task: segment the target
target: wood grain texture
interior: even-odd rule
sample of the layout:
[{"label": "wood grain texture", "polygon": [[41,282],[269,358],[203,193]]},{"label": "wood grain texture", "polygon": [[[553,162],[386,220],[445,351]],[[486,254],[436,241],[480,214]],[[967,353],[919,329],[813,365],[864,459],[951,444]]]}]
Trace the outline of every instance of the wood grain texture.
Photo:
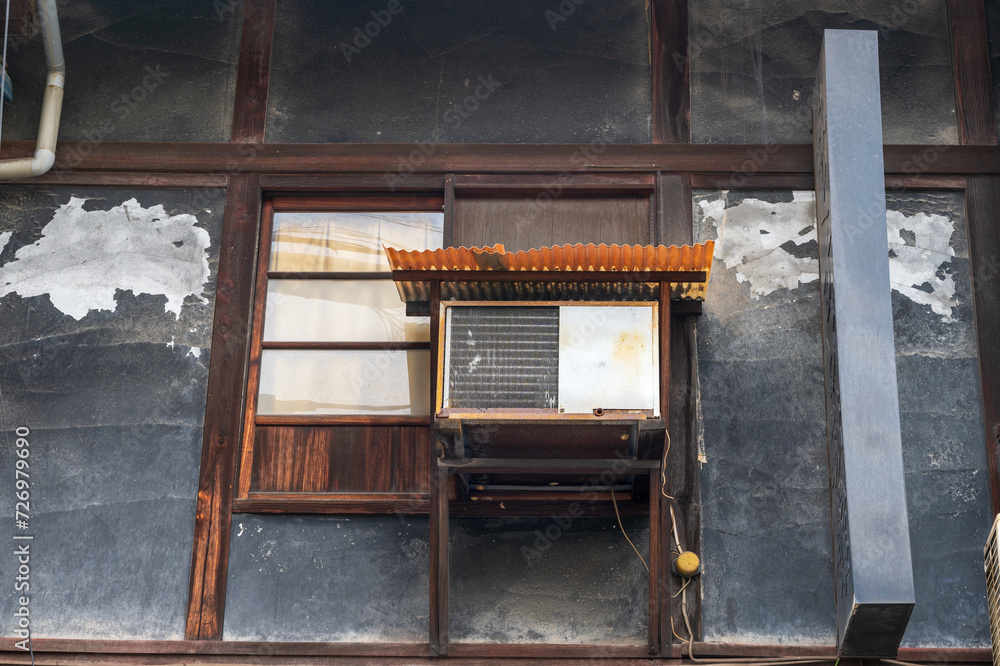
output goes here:
[{"label": "wood grain texture", "polygon": [[[427,643],[390,643],[218,641],[146,641],[34,638],[33,645],[38,663],[122,663],[155,664],[190,663],[289,663],[288,657],[298,657],[295,663],[349,663],[355,664],[382,663],[410,663],[430,657]],[[679,666],[679,661],[648,660],[645,646],[621,645],[561,645],[529,644],[500,646],[495,644],[454,643],[448,664],[497,663],[501,659],[580,659],[598,656],[608,659],[607,663],[650,664],[658,663]],[[836,658],[836,646],[803,646],[719,643],[697,643],[693,651],[698,656],[774,658],[807,657]],[[993,662],[990,648],[904,648],[899,651],[899,660],[931,664],[979,664]],[[0,638],[0,659],[5,663],[31,663],[30,654],[13,648],[14,638]],[[673,659],[681,658],[681,646],[677,645],[668,656]],[[357,657],[372,657],[380,661],[368,661]],[[356,658],[342,662],[336,657]]]},{"label": "wood grain texture", "polygon": [[225,602],[233,484],[239,445],[249,342],[248,323],[253,302],[253,268],[256,255],[260,220],[259,175],[244,175],[231,177],[227,193],[220,252],[204,431],[191,568],[191,576],[185,634],[188,639],[221,639]]},{"label": "wood grain texture", "polygon": [[[581,160],[580,154],[587,146],[575,144],[440,144],[437,151],[417,168],[417,175],[453,173],[557,173],[566,172],[689,173],[728,174],[738,188],[742,177],[772,174],[813,175],[812,146],[805,144],[608,144],[602,154],[589,154]],[[320,176],[342,174],[384,174],[391,171],[405,156],[418,148],[417,144],[266,144],[103,142],[87,146],[81,153],[79,142],[61,142],[57,149],[56,168],[68,169],[72,161],[76,170],[94,172],[245,174],[249,173]],[[911,176],[1000,174],[1000,146],[886,145],[884,149],[885,173]],[[34,149],[34,141],[6,141],[0,148],[0,159],[31,156]],[[762,151],[769,153],[765,161],[750,159]],[[387,182],[383,191],[392,191]]]},{"label": "wood grain texture", "polygon": [[244,0],[240,52],[234,96],[235,100],[230,138],[233,143],[260,143],[264,141],[267,106],[267,99],[275,8],[275,0]]},{"label": "wood grain texture", "polygon": [[266,174],[262,176],[262,184],[265,194],[313,193],[346,192],[352,193],[378,191],[403,192],[429,192],[440,191],[444,186],[444,174],[421,174],[407,175],[393,174],[392,179],[387,179],[384,174],[344,174],[300,175]]},{"label": "wood grain texture", "polygon": [[407,193],[391,195],[386,194],[370,195],[312,196],[308,195],[288,196],[274,196],[271,200],[275,210],[282,212],[371,211],[441,211],[443,207],[443,198],[440,193],[428,194]]},{"label": "wood grain texture", "polygon": [[648,233],[649,202],[647,196],[638,194],[629,196],[560,198],[545,198],[531,197],[498,199],[486,197],[456,196],[454,243],[459,246],[474,247],[503,243],[508,252],[569,243],[645,244],[649,242]]},{"label": "wood grain texture", "polygon": [[651,63],[653,83],[653,143],[690,143],[690,99],[688,45],[688,0],[651,0],[650,6],[651,36]]},{"label": "wood grain texture", "polygon": [[989,57],[990,51],[987,36],[984,0],[948,0],[947,4],[957,116],[961,144],[995,146],[997,142],[997,129],[995,117]]},{"label": "wood grain texture", "polygon": [[358,493],[401,493],[424,494],[429,492],[428,451],[430,440],[427,427],[411,426],[257,426],[250,486],[250,493],[269,492],[353,494]]}]

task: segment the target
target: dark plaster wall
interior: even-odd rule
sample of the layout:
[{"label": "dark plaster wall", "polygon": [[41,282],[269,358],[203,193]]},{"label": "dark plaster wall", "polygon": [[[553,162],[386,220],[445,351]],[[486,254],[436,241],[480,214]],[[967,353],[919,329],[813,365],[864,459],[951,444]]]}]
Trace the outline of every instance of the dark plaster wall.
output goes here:
[{"label": "dark plaster wall", "polygon": [[[428,628],[428,523],[425,517],[293,517],[238,515],[233,525],[224,638],[237,640],[426,641]],[[577,519],[563,529],[555,519],[451,519],[451,639],[481,642],[644,643],[647,605],[646,570],[618,529],[615,519]],[[648,520],[637,518],[624,521],[627,532],[645,558],[648,553]]]},{"label": "dark plaster wall", "polygon": [[[703,192],[696,194],[696,239],[720,238],[706,304],[698,329],[699,376],[706,462],[702,471],[705,635],[710,640],[832,644],[835,631],[818,287],[814,274],[816,250],[812,193],[740,192]],[[898,193],[888,196],[889,229],[901,229],[890,243],[890,255],[910,259],[894,273],[893,309],[904,458],[917,603],[904,640],[910,646],[985,646],[989,645],[981,551],[990,523],[963,205],[959,194]],[[954,293],[932,305],[915,301],[947,293],[953,281]]]},{"label": "dark plaster wall", "polygon": [[[60,0],[58,7],[66,64],[66,90],[58,138],[71,141],[167,141],[219,142],[229,140],[240,33],[241,0],[144,0],[138,3],[127,0]],[[42,41],[37,33],[33,38],[11,38],[8,70],[14,86],[15,102],[5,107],[3,138],[35,140],[46,72]]]},{"label": "dark plaster wall", "polygon": [[990,58],[990,65],[993,84],[993,91],[994,111],[998,126],[998,133],[1000,133],[1000,4],[993,2],[985,2],[987,25],[986,23]]},{"label": "dark plaster wall", "polygon": [[701,0],[690,4],[691,135],[696,143],[811,143],[811,100],[824,29],[861,29],[878,31],[884,143],[958,143],[945,0],[916,0],[909,2],[830,0]]},{"label": "dark plaster wall", "polygon": [[[607,142],[636,143],[650,142],[651,85],[646,4],[637,0],[577,3],[522,0],[499,2],[451,0],[445,2],[284,0],[278,4],[269,98],[267,141],[282,142],[589,142],[603,136]],[[391,15],[388,5],[402,10]]]},{"label": "dark plaster wall", "polygon": [[[183,639],[203,421],[219,241],[224,195],[223,191],[137,191],[8,187],[0,195],[0,294],[12,287],[25,291],[24,283],[10,283],[10,267],[19,261],[17,252],[35,243],[59,240],[51,223],[58,209],[76,197],[84,199],[84,212],[107,211],[134,197],[145,209],[161,203],[167,215],[193,214],[212,242],[204,254],[212,273],[200,292],[186,297],[179,318],[165,310],[165,296],[117,289],[112,310],[91,310],[78,319],[54,306],[50,293],[28,296],[16,291],[0,298],[0,378],[7,435],[0,464],[6,471],[0,494],[0,521],[12,553],[10,534],[30,534],[30,613],[34,636],[127,639]],[[16,529],[14,522],[14,440],[16,427],[29,428],[30,517],[28,530]],[[0,635],[14,635],[16,559],[12,556],[0,558],[0,578],[8,582],[0,593],[3,620]],[[81,267],[69,259],[46,277],[54,292],[71,282],[79,284]],[[121,261],[155,276],[162,270],[153,257],[131,258],[122,254]],[[78,220],[85,233],[98,233],[103,222],[83,214]],[[115,284],[114,271],[105,267],[107,283]]]}]

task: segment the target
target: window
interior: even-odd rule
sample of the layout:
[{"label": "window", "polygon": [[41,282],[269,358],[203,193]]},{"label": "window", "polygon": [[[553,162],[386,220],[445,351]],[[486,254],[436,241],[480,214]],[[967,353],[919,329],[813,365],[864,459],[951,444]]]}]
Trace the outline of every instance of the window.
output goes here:
[{"label": "window", "polygon": [[427,318],[407,317],[384,255],[383,245],[412,250],[441,248],[443,233],[443,205],[440,197],[355,197],[332,199],[272,199],[266,209],[260,252],[242,460],[237,500],[287,499],[287,494],[314,493],[335,500],[390,502],[427,492],[430,398],[429,322]]}]

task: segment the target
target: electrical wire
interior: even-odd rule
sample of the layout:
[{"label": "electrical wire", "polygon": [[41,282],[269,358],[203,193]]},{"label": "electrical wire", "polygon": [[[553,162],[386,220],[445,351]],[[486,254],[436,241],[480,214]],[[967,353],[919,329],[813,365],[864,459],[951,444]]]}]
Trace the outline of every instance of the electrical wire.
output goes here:
[{"label": "electrical wire", "polygon": [[649,572],[649,567],[645,560],[625,531],[621,520],[616,501],[614,488],[612,488],[611,495],[614,508],[619,527],[623,535],[640,559],[645,567],[647,572]]},{"label": "electrical wire", "polygon": [[669,434],[669,430],[665,430],[666,438],[666,447],[665,445],[661,463],[661,485],[660,492],[666,499],[674,500],[673,497],[666,493],[665,488],[666,478],[665,473],[667,458],[671,444],[671,439]]}]

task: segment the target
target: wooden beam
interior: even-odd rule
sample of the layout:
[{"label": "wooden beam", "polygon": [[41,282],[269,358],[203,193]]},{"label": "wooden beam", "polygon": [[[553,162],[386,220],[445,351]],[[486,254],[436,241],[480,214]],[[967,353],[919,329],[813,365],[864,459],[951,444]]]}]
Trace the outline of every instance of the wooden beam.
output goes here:
[{"label": "wooden beam", "polygon": [[688,48],[688,0],[652,0],[650,8],[651,12],[651,64],[653,83],[653,143],[690,143],[690,100]]},{"label": "wooden beam", "polygon": [[997,144],[997,129],[994,111],[986,22],[985,6],[983,0],[948,0],[947,4],[957,116],[960,140],[963,145],[988,145],[993,146]]},{"label": "wooden beam", "polygon": [[252,144],[263,143],[265,136],[267,101],[275,7],[275,0],[244,0],[240,52],[234,96],[235,100],[231,132],[231,143]]},{"label": "wooden beam", "polygon": [[189,639],[221,640],[225,602],[232,501],[236,461],[241,441],[240,437],[249,345],[249,324],[253,301],[253,276],[260,222],[260,177],[256,175],[231,176],[226,200],[219,263],[204,432],[185,636]]},{"label": "wooden beam", "polygon": [[[978,352],[991,506],[992,514],[1000,513],[1000,387],[1000,349],[996,344],[1000,331],[1000,304],[995,297],[1000,289],[1000,178],[992,175],[967,178],[965,201],[974,312]],[[980,144],[995,146],[997,140],[984,4],[983,0],[948,0],[948,10],[959,135],[963,144]]]},{"label": "wooden beam", "polygon": [[[409,660],[401,663],[412,663],[414,658],[430,657],[427,643],[376,643],[277,641],[205,641],[184,640],[168,641],[32,638],[36,657],[43,655],[45,662],[86,663],[85,657],[89,655],[94,663],[100,661],[100,657],[127,656],[134,659],[126,663],[172,663],[164,660],[154,660],[149,657],[171,655],[184,656],[183,663],[197,662],[199,656],[218,658],[224,656],[240,657],[240,661],[231,663],[248,663],[247,659],[257,656],[266,656],[274,662],[288,663],[287,657],[396,657]],[[586,658],[598,655],[609,658],[636,659],[636,663],[649,664],[645,645],[575,645],[517,644],[502,646],[507,658]],[[694,655],[715,657],[802,658],[816,657],[833,661],[836,657],[836,646],[808,646],[720,643],[707,642],[694,645]],[[992,663],[991,648],[903,648],[899,650],[899,660],[921,663]],[[449,663],[464,664],[453,657],[503,657],[497,651],[501,645],[479,643],[455,643]],[[5,663],[30,663],[30,654],[12,647],[17,638],[0,637],[0,659]],[[669,656],[675,659],[681,657],[681,646],[676,646]],[[328,663],[310,659],[301,659],[305,663]]]},{"label": "wooden beam", "polygon": [[[626,172],[703,173],[728,174],[738,188],[742,178],[764,174],[812,174],[811,146],[804,144],[762,145],[730,144],[609,144],[600,155],[586,150],[586,159],[580,164],[585,145],[569,144],[438,144],[438,150],[414,170],[417,175],[466,172],[497,173]],[[392,190],[400,176],[394,172],[409,153],[418,148],[417,144],[319,144],[145,143],[105,142],[85,145],[85,153],[80,151],[80,143],[62,141],[57,149],[57,168],[96,172],[189,173],[238,174],[249,173],[320,176],[326,174],[377,174],[383,182],[382,190]],[[885,173],[892,175],[925,176],[944,175],[1000,175],[1000,146],[890,145],[884,147]],[[35,142],[9,141],[0,146],[0,159],[31,156]]]}]

